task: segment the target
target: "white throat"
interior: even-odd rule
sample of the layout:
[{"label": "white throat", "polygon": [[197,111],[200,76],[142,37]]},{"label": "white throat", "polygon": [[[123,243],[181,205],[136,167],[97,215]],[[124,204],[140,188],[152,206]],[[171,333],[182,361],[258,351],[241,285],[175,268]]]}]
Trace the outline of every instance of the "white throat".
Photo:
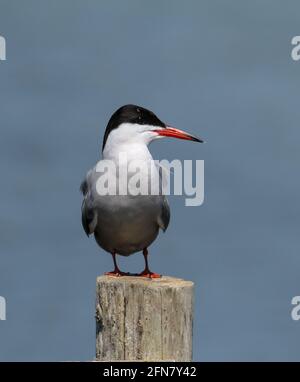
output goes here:
[{"label": "white throat", "polygon": [[[103,161],[99,162],[113,161],[121,174],[126,173],[127,175],[125,179],[117,180],[123,184],[122,188],[131,187],[130,185],[129,179],[136,174],[137,169],[138,171],[139,182],[145,186],[147,191],[151,186],[159,194],[160,186],[160,179],[159,170],[148,148],[148,144],[154,139],[158,138],[158,134],[152,131],[157,127],[144,125],[122,124],[118,128],[111,131],[107,139],[103,152]],[[113,173],[109,175],[115,180],[116,175]]]},{"label": "white throat", "polygon": [[107,139],[103,152],[103,159],[118,160],[120,153],[125,153],[129,161],[133,159],[146,160],[153,160],[152,156],[148,148],[148,144],[159,136],[152,131],[157,128],[154,126],[133,124],[127,123],[123,123],[117,128],[111,131]]}]

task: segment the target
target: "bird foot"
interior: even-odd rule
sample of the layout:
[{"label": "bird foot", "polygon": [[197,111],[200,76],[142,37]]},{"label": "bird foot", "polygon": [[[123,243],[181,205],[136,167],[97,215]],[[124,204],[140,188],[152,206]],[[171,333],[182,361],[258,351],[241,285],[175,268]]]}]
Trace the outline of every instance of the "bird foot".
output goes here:
[{"label": "bird foot", "polygon": [[124,272],[123,272],[118,269],[113,270],[115,271],[105,272],[104,275],[116,277],[127,276],[131,274]]},{"label": "bird foot", "polygon": [[161,278],[162,276],[160,274],[149,271],[151,270],[145,269],[144,271],[137,275],[140,277],[153,278]]}]

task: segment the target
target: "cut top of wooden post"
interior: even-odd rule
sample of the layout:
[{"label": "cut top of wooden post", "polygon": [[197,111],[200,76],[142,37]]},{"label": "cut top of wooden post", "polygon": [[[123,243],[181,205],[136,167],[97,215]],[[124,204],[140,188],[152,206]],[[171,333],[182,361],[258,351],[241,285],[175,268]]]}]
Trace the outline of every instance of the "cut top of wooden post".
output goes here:
[{"label": "cut top of wooden post", "polygon": [[138,360],[151,361],[169,360],[182,361],[192,361],[193,292],[193,282],[166,276],[159,279],[151,279],[128,276],[118,277],[102,276],[97,278],[96,303],[96,359],[103,361]]}]

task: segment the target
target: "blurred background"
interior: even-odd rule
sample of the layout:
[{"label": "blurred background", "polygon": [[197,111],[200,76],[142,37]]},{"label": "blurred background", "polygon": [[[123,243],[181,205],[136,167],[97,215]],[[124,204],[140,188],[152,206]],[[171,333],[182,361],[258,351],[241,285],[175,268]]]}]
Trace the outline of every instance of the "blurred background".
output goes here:
[{"label": "blurred background", "polygon": [[[111,257],[97,246],[93,238],[87,239],[81,226],[79,185],[87,170],[100,158],[103,133],[110,115],[122,104],[135,103],[151,109],[164,121],[202,137],[208,142],[204,145],[166,139],[153,143],[150,150],[157,159],[205,159],[205,203],[199,207],[185,207],[184,197],[170,197],[172,216],[168,231],[160,237],[150,249],[150,261],[154,271],[191,280],[196,284],[196,305],[194,329],[194,359],[204,361],[299,361],[300,322],[291,320],[291,297],[300,294],[300,234],[299,119],[300,63],[291,59],[291,37],[300,34],[299,1],[177,0],[50,0],[0,0],[0,34],[7,39],[7,61],[0,62],[0,161],[1,183],[0,216],[0,295],[7,299],[7,321],[0,321],[0,361],[44,361],[91,360],[95,353],[94,297],[96,276],[112,268]],[[119,261],[124,270],[136,271],[143,269],[143,257],[137,254]]]}]

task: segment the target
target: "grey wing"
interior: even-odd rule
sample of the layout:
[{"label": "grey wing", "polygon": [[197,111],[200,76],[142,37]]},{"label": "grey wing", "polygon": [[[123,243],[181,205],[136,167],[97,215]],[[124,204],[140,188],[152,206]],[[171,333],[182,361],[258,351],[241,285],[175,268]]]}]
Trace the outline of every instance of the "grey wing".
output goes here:
[{"label": "grey wing", "polygon": [[161,212],[160,216],[158,218],[158,224],[161,229],[165,232],[168,227],[170,220],[170,208],[166,197],[163,197]]},{"label": "grey wing", "polygon": [[165,232],[168,227],[170,220],[170,209],[167,198],[163,195],[164,191],[167,186],[169,177],[169,170],[165,168],[165,167],[158,163],[156,163],[157,168],[159,175],[159,190],[162,195],[161,213],[158,217],[158,224],[161,229]]},{"label": "grey wing", "polygon": [[81,184],[80,189],[84,197],[82,204],[81,210],[82,216],[82,225],[86,234],[88,236],[93,233],[97,224],[97,212],[94,210],[93,205],[93,199],[91,193],[89,181],[88,176],[89,178],[89,173],[88,173],[86,178]]}]

